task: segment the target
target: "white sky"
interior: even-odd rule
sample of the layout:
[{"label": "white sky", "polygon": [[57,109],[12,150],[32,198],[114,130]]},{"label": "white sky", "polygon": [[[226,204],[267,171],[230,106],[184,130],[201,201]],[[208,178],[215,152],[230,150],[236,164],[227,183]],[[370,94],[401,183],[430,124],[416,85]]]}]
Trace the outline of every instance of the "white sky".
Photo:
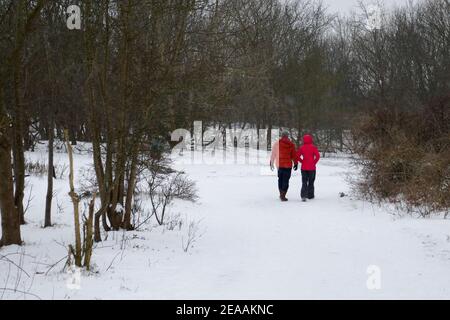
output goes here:
[{"label": "white sky", "polygon": [[[349,12],[358,8],[358,0],[322,0],[325,6],[329,8],[329,13],[339,13],[344,14],[351,13]],[[415,3],[422,0],[380,0],[384,4],[387,9],[390,9],[399,6],[406,5],[412,1]],[[363,3],[368,4],[375,3],[377,0],[363,0]]]}]

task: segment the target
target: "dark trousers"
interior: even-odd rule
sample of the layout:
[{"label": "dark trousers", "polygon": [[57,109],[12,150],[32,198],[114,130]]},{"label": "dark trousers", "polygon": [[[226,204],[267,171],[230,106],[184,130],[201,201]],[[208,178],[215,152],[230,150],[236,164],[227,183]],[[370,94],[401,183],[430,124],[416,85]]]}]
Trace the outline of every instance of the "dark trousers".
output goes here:
[{"label": "dark trousers", "polygon": [[311,171],[302,170],[301,172],[302,176],[301,198],[305,198],[312,199],[314,198],[314,183],[316,175],[316,171],[315,170]]},{"label": "dark trousers", "polygon": [[291,175],[292,168],[279,168],[278,171],[278,185],[279,191],[286,192],[288,191],[289,186],[289,182]]}]

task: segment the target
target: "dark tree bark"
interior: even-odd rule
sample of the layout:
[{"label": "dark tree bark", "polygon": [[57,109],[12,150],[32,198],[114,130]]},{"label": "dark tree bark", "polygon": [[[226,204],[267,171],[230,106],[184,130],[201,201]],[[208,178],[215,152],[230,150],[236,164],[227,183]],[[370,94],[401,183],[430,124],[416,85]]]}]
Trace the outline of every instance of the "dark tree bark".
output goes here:
[{"label": "dark tree bark", "polygon": [[14,205],[13,188],[12,177],[11,150],[11,146],[3,131],[0,135],[0,175],[3,179],[2,183],[0,183],[0,205],[2,225],[2,237],[0,241],[0,247],[14,244],[21,245],[20,218]]},{"label": "dark tree bark", "polygon": [[48,174],[47,181],[48,179],[47,186],[46,202],[45,213],[45,218],[44,227],[52,227],[51,216],[51,211],[53,195],[53,189],[54,167],[53,163],[54,139],[54,121],[53,116],[50,122],[49,132],[48,153]]},{"label": "dark tree bark", "polygon": [[5,111],[3,105],[3,90],[0,78],[0,176],[2,180],[0,184],[0,209],[1,213],[2,235],[0,242],[0,247],[3,246],[16,244],[17,245],[21,245],[20,218],[15,207],[14,202],[13,180],[12,173],[11,153],[10,132],[9,123],[10,125],[10,120]]}]

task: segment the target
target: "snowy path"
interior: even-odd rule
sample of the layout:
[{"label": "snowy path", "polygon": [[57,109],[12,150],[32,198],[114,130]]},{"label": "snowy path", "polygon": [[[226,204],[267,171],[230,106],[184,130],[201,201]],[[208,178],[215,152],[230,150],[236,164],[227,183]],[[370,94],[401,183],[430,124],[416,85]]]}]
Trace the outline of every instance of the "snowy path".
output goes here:
[{"label": "snowy path", "polygon": [[[180,231],[156,227],[146,231],[126,233],[126,242],[122,232],[110,233],[107,239],[95,249],[93,259],[98,274],[83,275],[80,290],[71,290],[66,287],[67,275],[61,272],[62,265],[58,265],[46,276],[47,264],[52,264],[66,255],[66,245],[72,242],[72,227],[71,205],[67,196],[67,181],[57,180],[58,201],[65,212],[53,214],[58,225],[48,231],[41,228],[45,187],[45,178],[31,178],[36,203],[29,214],[29,224],[23,227],[24,248],[10,247],[1,250],[1,255],[25,250],[23,266],[32,277],[22,276],[20,288],[47,299],[226,299],[379,298],[450,298],[450,220],[396,217],[366,203],[346,197],[340,198],[337,193],[349,191],[345,180],[346,160],[324,159],[318,169],[316,199],[303,204],[299,198],[300,178],[298,171],[293,175],[287,203],[282,203],[277,199],[276,175],[261,175],[261,167],[248,165],[176,165],[197,182],[200,199],[199,204],[177,203],[173,212],[180,212],[185,222],[201,220],[200,227],[203,235],[187,253],[182,250],[182,242],[186,235],[187,222]],[[381,290],[369,290],[365,284],[368,278],[367,269],[372,264],[381,269]],[[5,282],[8,268],[6,264],[0,262],[0,283]],[[89,163],[89,158],[79,156],[77,163],[80,167]],[[3,298],[25,298],[19,294],[4,293]],[[8,276],[9,285],[15,283],[14,274]]]},{"label": "snowy path", "polygon": [[[259,167],[239,166],[212,166],[192,168],[187,171],[198,180],[202,198],[201,211],[206,218],[204,222],[208,229],[198,249],[202,254],[197,261],[190,282],[196,289],[180,297],[213,298],[370,298],[408,297],[450,298],[450,276],[448,272],[450,265],[450,245],[445,233],[450,234],[450,221],[415,220],[407,218],[394,220],[392,216],[374,210],[370,205],[357,201],[337,197],[340,191],[348,192],[344,174],[346,162],[338,160],[324,160],[320,166],[317,181],[317,198],[304,204],[299,200],[300,177],[297,172],[292,176],[288,203],[280,203],[277,197],[276,176],[261,176]],[[367,268],[372,264],[381,268],[381,290],[373,291],[367,289]],[[441,241],[441,249],[427,235],[421,237],[421,232],[428,232]]]}]

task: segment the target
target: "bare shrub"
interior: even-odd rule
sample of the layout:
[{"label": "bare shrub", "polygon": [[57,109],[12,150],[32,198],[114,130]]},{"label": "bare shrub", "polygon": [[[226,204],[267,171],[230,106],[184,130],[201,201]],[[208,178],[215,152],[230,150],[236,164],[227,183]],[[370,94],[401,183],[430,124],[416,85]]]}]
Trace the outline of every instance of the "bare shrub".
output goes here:
[{"label": "bare shrub", "polygon": [[174,231],[177,227],[180,231],[183,225],[183,221],[181,218],[180,212],[176,214],[170,216],[170,217],[165,224],[165,228],[170,231]]},{"label": "bare shrub", "polygon": [[34,176],[43,176],[48,173],[47,172],[47,165],[44,161],[36,160],[37,161],[26,160],[25,163],[25,172],[27,175]]},{"label": "bare shrub", "polygon": [[[48,163],[44,160],[31,160],[27,159],[25,162],[25,171],[26,175],[31,176],[36,176],[41,177],[47,175],[48,171]],[[68,172],[68,165],[64,163],[62,164],[56,164],[53,166],[54,170],[53,175],[55,179],[64,179]]]},{"label": "bare shrub", "polygon": [[169,174],[161,175],[157,173],[149,178],[148,182],[150,194],[149,194],[153,212],[157,221],[161,226],[164,222],[164,218],[167,211],[174,199],[179,199],[187,201],[195,202],[197,198],[196,193],[195,184],[187,178],[183,172],[176,172]]},{"label": "bare shrub", "polygon": [[354,129],[352,151],[357,155],[355,162],[361,170],[362,175],[360,180],[356,181],[356,186],[361,195],[369,199],[386,200],[390,202],[404,204],[409,212],[418,212],[422,216],[427,216],[433,213],[444,212],[447,216],[450,206],[450,97],[445,97],[433,102],[417,113],[397,112],[386,110],[379,110],[361,119]]},{"label": "bare shrub", "polygon": [[143,204],[143,200],[141,196],[137,196],[139,197],[135,197],[133,202],[132,209],[133,226],[136,231],[139,231],[143,225],[144,225],[153,217],[154,213],[152,211],[154,210],[146,210],[146,209]]},{"label": "bare shrub", "polygon": [[88,167],[80,169],[79,171],[81,178],[80,177],[79,187],[77,191],[82,199],[89,198],[95,193],[98,192],[98,185],[93,166]]},{"label": "bare shrub", "polygon": [[146,165],[147,171],[143,174],[147,185],[147,192],[150,200],[152,211],[152,215],[154,215],[159,225],[163,225],[165,216],[168,208],[172,205],[173,200],[177,199],[194,202],[198,199],[196,192],[195,183],[187,178],[184,172],[175,171],[168,166],[169,160],[162,158],[156,159],[152,157]]},{"label": "bare shrub", "polygon": [[189,224],[187,233],[185,237],[182,237],[182,247],[184,252],[188,252],[189,249],[193,247],[194,244],[203,234],[200,233],[200,224],[201,220],[197,221],[192,220]]},{"label": "bare shrub", "polygon": [[64,179],[64,177],[66,177],[68,173],[68,165],[65,163],[64,163],[60,165],[55,165],[54,168],[55,172],[54,174],[56,179]]}]

